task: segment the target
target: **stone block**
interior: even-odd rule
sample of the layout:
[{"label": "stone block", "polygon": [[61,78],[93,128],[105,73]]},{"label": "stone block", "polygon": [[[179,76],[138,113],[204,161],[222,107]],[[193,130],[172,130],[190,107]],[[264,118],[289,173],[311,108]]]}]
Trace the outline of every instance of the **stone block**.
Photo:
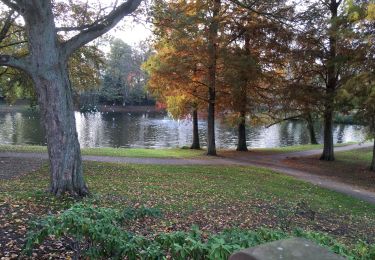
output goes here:
[{"label": "stone block", "polygon": [[345,260],[342,256],[337,255],[309,240],[300,238],[292,238],[290,239],[280,240],[250,248],[240,251],[235,253],[230,256],[229,260],[272,260],[276,259],[297,260]]}]

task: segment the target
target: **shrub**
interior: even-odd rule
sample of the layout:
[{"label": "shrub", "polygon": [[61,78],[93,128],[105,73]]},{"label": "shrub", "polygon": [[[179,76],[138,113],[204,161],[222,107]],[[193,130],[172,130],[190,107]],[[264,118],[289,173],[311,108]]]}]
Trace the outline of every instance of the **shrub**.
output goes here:
[{"label": "shrub", "polygon": [[114,209],[102,208],[82,204],[78,204],[58,215],[48,216],[32,224],[32,231],[28,233],[25,250],[29,254],[34,246],[41,243],[47,238],[51,236],[55,238],[68,237],[76,242],[81,250],[76,250],[77,258],[81,252],[92,259],[106,258],[117,259],[125,258],[130,259],[164,259],[168,256],[174,259],[227,259],[234,251],[281,239],[292,237],[301,237],[312,240],[336,253],[351,259],[375,259],[375,245],[369,245],[363,241],[352,247],[348,247],[325,234],[297,229],[292,234],[279,230],[260,229],[255,231],[239,229],[230,229],[217,234],[213,234],[204,239],[198,227],[194,227],[188,232],[177,231],[177,232],[157,234],[151,238],[130,233],[125,230],[132,220],[147,217],[158,217],[162,214],[158,209],[142,208],[134,209],[128,208],[122,212]]}]

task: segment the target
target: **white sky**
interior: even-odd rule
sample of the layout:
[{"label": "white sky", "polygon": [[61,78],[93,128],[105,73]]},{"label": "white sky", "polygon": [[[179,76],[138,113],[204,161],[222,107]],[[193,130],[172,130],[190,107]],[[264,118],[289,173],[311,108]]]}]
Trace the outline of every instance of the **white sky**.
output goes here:
[{"label": "white sky", "polygon": [[[145,24],[145,22],[134,21],[133,17],[125,17],[114,29],[110,30],[107,34],[114,37],[122,40],[128,44],[132,46],[136,45],[140,42],[145,40],[152,35],[151,29],[150,28],[150,24]],[[96,3],[100,2],[101,6],[111,6],[116,1],[118,5],[127,1],[125,0],[88,0],[88,2]],[[143,4],[148,0],[143,0],[143,3],[141,5]],[[136,16],[143,16],[141,14]],[[140,20],[145,20],[144,18]]]},{"label": "white sky", "polygon": [[146,40],[148,38],[152,35],[152,32],[150,28],[150,25],[146,25],[143,23],[138,22],[128,17],[117,26],[117,27],[108,32],[108,34],[116,38],[118,38],[130,45],[135,45],[142,41]]}]

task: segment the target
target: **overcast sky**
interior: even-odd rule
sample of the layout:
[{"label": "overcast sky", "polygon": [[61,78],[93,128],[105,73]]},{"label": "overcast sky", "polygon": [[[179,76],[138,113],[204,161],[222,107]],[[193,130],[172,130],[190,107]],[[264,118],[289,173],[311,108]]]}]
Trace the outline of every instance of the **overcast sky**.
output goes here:
[{"label": "overcast sky", "polygon": [[[134,21],[134,19],[130,17],[126,17],[120,22],[118,26],[107,33],[112,36],[120,39],[130,45],[135,45],[151,36],[152,34],[149,23],[147,26],[144,21],[140,22]],[[112,0],[100,0],[100,4],[110,6],[114,1]],[[117,3],[120,4],[127,0],[118,0]],[[88,0],[94,3],[99,0]],[[144,20],[146,19],[141,19]]]},{"label": "overcast sky", "polygon": [[143,23],[137,22],[132,19],[128,18],[125,18],[123,22],[116,28],[115,28],[108,33],[110,35],[117,38],[122,39],[122,40],[130,45],[135,45],[141,41],[145,40],[152,35],[151,28],[150,30],[150,25],[146,25]]}]

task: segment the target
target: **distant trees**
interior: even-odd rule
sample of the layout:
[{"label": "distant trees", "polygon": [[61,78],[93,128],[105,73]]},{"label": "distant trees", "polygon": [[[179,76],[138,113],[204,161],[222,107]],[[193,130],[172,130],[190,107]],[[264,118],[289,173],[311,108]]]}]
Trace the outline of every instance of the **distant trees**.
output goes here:
[{"label": "distant trees", "polygon": [[146,104],[149,102],[149,98],[146,87],[147,74],[141,69],[142,63],[147,59],[151,52],[149,48],[145,45],[139,45],[138,48],[132,47],[119,39],[114,39],[110,41],[110,50],[107,56],[105,63],[100,90],[98,94],[100,99],[102,102],[120,104],[124,106],[131,104]]}]

